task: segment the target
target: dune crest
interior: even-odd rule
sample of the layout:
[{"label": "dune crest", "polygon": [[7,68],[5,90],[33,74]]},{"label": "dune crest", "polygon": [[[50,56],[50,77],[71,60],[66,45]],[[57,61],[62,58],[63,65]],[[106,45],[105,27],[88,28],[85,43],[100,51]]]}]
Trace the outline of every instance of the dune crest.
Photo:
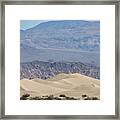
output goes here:
[{"label": "dune crest", "polygon": [[34,96],[38,96],[51,95],[51,94],[55,96],[59,96],[60,94],[64,94],[68,96],[79,98],[84,94],[88,95],[88,96],[92,97],[96,96],[96,97],[100,98],[100,81],[96,79],[86,76],[77,73],[73,74],[64,74],[63,73],[56,75],[56,76],[46,80],[38,79],[34,79],[30,80],[28,79],[24,79],[20,80],[20,93],[21,97],[22,95],[27,93],[34,97]]}]

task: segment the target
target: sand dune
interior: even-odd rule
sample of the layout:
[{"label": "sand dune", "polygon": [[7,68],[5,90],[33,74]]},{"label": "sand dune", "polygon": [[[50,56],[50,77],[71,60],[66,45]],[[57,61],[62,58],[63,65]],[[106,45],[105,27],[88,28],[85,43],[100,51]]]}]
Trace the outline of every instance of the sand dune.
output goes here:
[{"label": "sand dune", "polygon": [[26,93],[30,94],[32,96],[38,96],[49,95],[53,94],[55,96],[59,96],[60,94],[64,94],[68,96],[80,98],[82,96],[80,95],[86,94],[91,97],[95,96],[99,98],[100,98],[100,81],[96,79],[92,78],[79,74],[75,73],[76,74],[62,74],[64,73],[57,75],[54,77],[46,80],[36,79],[30,80],[26,79],[20,80],[20,91],[21,95],[25,94]]}]

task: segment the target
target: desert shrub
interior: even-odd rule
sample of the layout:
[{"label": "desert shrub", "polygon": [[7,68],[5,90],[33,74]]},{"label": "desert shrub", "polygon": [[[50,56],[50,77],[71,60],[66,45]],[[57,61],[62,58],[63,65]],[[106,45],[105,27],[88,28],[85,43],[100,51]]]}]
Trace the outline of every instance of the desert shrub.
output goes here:
[{"label": "desert shrub", "polygon": [[53,95],[49,95],[46,99],[47,100],[53,100],[54,98],[54,96]]},{"label": "desert shrub", "polygon": [[77,99],[73,97],[69,97],[69,100],[77,100]]},{"label": "desert shrub", "polygon": [[41,97],[43,98],[47,98],[49,96],[47,95],[43,96]]},{"label": "desert shrub", "polygon": [[31,94],[25,94],[21,96],[20,99],[21,100],[27,100],[30,95]]},{"label": "desert shrub", "polygon": [[96,97],[85,97],[84,100],[100,100]]},{"label": "desert shrub", "polygon": [[63,94],[62,94],[60,95],[58,96],[60,97],[67,97]]},{"label": "desert shrub", "polygon": [[41,100],[41,97],[36,97],[38,96],[34,97],[30,97],[29,100]]},{"label": "desert shrub", "polygon": [[85,97],[87,98],[84,98],[84,100],[93,100],[89,97]]},{"label": "desert shrub", "polygon": [[93,97],[90,99],[95,100],[100,100],[96,97]]},{"label": "desert shrub", "polygon": [[23,97],[29,97],[31,95],[29,94],[24,94]]},{"label": "desert shrub", "polygon": [[87,95],[85,94],[83,94],[82,97],[87,97]]},{"label": "desert shrub", "polygon": [[22,97],[24,96],[20,97],[20,100],[27,100],[27,97]]},{"label": "desert shrub", "polygon": [[69,96],[65,97],[66,100],[73,100],[73,97],[67,97]]},{"label": "desert shrub", "polygon": [[58,97],[54,97],[55,100],[60,100],[62,99]]}]

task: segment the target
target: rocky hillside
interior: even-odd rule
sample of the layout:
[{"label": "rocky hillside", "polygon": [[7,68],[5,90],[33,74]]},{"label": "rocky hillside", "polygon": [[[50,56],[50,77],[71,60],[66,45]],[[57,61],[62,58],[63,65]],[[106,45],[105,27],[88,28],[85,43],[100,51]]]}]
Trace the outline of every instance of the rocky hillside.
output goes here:
[{"label": "rocky hillside", "polygon": [[20,33],[20,41],[21,45],[20,49],[21,55],[21,62],[28,62],[36,60],[43,61],[49,61],[47,60],[52,59],[55,61],[67,61],[72,62],[77,61],[89,63],[93,63],[93,62],[98,65],[99,65],[100,41],[100,21],[94,21],[76,20],[58,20],[54,21],[50,21],[38,24],[38,25],[32,28],[25,30],[21,30]]},{"label": "rocky hillside", "polygon": [[26,78],[29,79],[38,78],[42,79],[46,79],[54,76],[60,73],[68,73],[66,74],[73,73],[78,73],[88,76],[98,79],[100,79],[100,68],[93,65],[87,64],[84,63],[84,64],[80,62],[54,62],[50,61],[46,62],[40,61],[35,61],[31,62],[21,63],[20,68],[20,79]]},{"label": "rocky hillside", "polygon": [[21,30],[21,43],[24,44],[28,45],[31,47],[39,49],[42,48],[62,49],[73,49],[88,51],[99,51],[100,33],[100,22],[98,21],[93,21],[75,20],[59,20],[57,21],[50,21],[43,23],[40,24],[30,29],[26,30],[25,31]]}]

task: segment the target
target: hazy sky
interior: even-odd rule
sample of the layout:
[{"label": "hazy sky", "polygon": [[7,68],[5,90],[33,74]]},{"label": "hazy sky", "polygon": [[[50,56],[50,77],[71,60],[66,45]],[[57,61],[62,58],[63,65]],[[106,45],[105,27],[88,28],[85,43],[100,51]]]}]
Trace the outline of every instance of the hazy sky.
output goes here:
[{"label": "hazy sky", "polygon": [[46,20],[21,20],[20,23],[20,28],[21,30],[25,30],[33,27],[41,23],[46,22],[48,21]]}]

